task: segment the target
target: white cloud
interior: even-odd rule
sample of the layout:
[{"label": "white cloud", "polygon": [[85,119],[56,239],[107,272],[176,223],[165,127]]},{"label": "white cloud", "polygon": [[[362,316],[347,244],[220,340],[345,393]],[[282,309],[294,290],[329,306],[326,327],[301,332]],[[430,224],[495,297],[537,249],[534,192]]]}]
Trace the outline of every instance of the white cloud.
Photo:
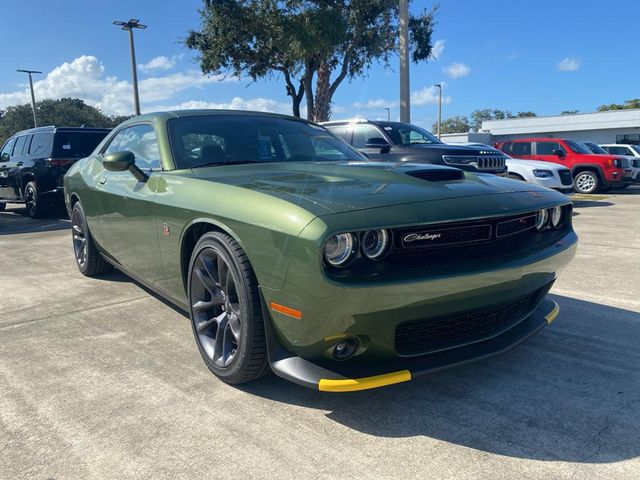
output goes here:
[{"label": "white cloud", "polygon": [[566,57],[557,63],[558,70],[563,71],[578,71],[581,65],[581,60],[571,57]]},{"label": "white cloud", "polygon": [[[244,110],[248,110],[281,113],[290,115],[292,111],[291,103],[287,102],[282,102],[270,99],[264,98],[245,99],[241,97],[234,97],[230,102],[212,102],[193,100],[171,105],[158,105],[153,107],[152,110],[172,110],[195,109],[221,109]],[[302,117],[306,116],[306,113],[301,111]]]},{"label": "white cloud", "polygon": [[157,56],[152,59],[148,62],[144,64],[139,64],[138,67],[142,72],[146,73],[158,70],[168,70],[172,68],[176,65],[176,55],[170,58],[166,56]]},{"label": "white cloud", "polygon": [[[422,106],[432,104],[437,104],[439,99],[439,92],[437,87],[433,86],[429,86],[422,89],[411,93],[411,105],[416,106]],[[443,95],[442,99],[442,103],[446,105],[452,101],[452,97]],[[443,89],[446,88],[446,83],[441,82]]]},{"label": "white cloud", "polygon": [[446,40],[437,40],[434,44],[431,53],[431,58],[435,60],[438,60],[444,51]]},{"label": "white cloud", "polygon": [[375,109],[392,108],[397,107],[399,103],[396,101],[391,101],[383,99],[374,99],[364,102],[355,102],[353,105],[354,108],[361,109]]},{"label": "white cloud", "polygon": [[471,72],[471,68],[467,65],[463,63],[455,62],[447,66],[443,67],[443,72],[451,78],[460,78],[466,76]]},{"label": "white cloud", "polygon": [[[72,97],[83,99],[87,103],[97,107],[107,114],[130,114],[132,110],[132,87],[129,81],[105,75],[105,67],[96,57],[83,55],[70,62],[66,62],[50,71],[45,78],[34,83],[36,99]],[[205,85],[225,81],[237,81],[237,78],[217,76],[207,77],[194,70],[178,72],[167,75],[145,78],[139,82],[140,97],[147,111],[146,104],[171,99],[176,93],[192,88],[201,88]],[[29,102],[29,91],[27,86],[22,90],[0,94],[0,107]]]}]

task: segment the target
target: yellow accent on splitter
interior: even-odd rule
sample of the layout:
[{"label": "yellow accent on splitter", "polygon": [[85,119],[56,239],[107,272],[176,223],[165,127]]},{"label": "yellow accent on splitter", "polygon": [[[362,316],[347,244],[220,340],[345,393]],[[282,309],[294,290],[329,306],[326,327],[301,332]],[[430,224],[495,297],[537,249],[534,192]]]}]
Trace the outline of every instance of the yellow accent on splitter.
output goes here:
[{"label": "yellow accent on splitter", "polygon": [[559,305],[555,302],[552,303],[554,303],[554,307],[550,313],[548,313],[545,317],[546,322],[547,320],[547,324],[550,324],[555,320],[559,313],[560,309]]},{"label": "yellow accent on splitter", "polygon": [[403,382],[411,380],[411,373],[407,370],[403,370],[386,374],[368,377],[353,379],[336,380],[326,379],[319,380],[318,388],[320,391],[335,392],[347,392],[371,389]]}]

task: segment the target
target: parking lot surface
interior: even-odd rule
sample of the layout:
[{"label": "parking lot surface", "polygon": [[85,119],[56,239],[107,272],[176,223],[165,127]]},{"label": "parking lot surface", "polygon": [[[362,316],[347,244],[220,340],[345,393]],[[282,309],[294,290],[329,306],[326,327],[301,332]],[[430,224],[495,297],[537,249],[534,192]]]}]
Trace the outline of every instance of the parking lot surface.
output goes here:
[{"label": "parking lot surface", "polygon": [[381,389],[349,394],[327,394],[302,388],[273,376],[237,388],[218,381],[200,359],[187,318],[116,271],[101,279],[85,279],[74,265],[68,219],[31,220],[22,216],[16,204],[0,215],[0,479],[173,478],[435,478],[439,479],[518,478],[638,479],[640,459],[640,187],[621,192],[576,200],[574,223],[581,240],[576,259],[562,274],[551,291],[562,312],[550,328],[503,356]]}]

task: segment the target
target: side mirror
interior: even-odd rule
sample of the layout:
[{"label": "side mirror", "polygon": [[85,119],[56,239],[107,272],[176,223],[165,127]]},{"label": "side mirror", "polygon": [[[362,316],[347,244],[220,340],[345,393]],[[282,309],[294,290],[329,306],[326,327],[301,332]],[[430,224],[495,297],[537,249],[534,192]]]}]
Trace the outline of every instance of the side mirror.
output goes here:
[{"label": "side mirror", "polygon": [[138,181],[143,182],[147,180],[148,176],[135,165],[135,155],[129,151],[121,151],[119,152],[113,152],[104,156],[103,165],[106,170],[114,172],[126,171],[130,171]]},{"label": "side mirror", "polygon": [[381,153],[388,153],[390,149],[390,144],[384,138],[380,137],[373,137],[375,138],[370,138],[366,140],[365,145],[366,148],[377,148],[381,150]]},{"label": "side mirror", "polygon": [[561,158],[565,156],[565,152],[563,150],[559,149],[555,149],[554,151],[553,149],[553,155],[560,157],[562,157]]}]

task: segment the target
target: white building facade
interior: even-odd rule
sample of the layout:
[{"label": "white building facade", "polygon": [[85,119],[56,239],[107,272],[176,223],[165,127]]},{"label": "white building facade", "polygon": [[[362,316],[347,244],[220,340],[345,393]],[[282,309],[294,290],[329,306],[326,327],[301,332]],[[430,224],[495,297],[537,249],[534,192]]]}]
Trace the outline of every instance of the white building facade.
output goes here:
[{"label": "white building facade", "polygon": [[601,144],[606,143],[621,143],[640,144],[640,109],[628,109],[570,115],[519,118],[484,121],[480,132],[471,132],[463,134],[442,134],[442,141],[449,143],[464,142],[473,142],[489,144],[498,141],[530,137],[544,137],[565,138],[580,141],[588,141]]}]

